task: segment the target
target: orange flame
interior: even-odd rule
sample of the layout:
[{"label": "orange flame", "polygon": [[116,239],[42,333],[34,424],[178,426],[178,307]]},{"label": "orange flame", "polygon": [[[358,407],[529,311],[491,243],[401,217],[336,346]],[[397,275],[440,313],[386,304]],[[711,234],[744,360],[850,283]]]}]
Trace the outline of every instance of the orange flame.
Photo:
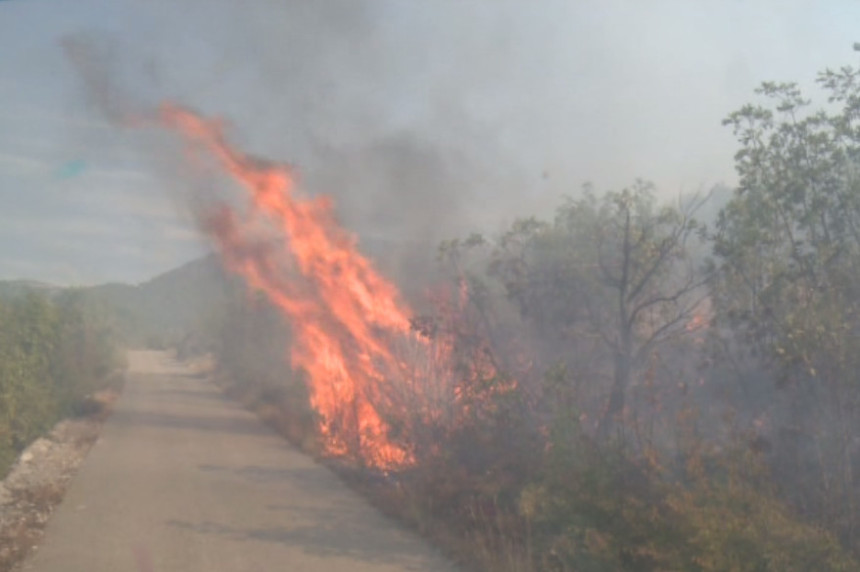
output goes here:
[{"label": "orange flame", "polygon": [[[333,215],[331,201],[325,198],[310,199],[297,193],[288,167],[258,160],[236,150],[226,142],[219,124],[178,106],[163,105],[160,116],[164,124],[182,133],[188,140],[212,155],[224,170],[247,190],[251,208],[242,218],[225,205],[208,218],[207,229],[213,235],[226,265],[245,279],[248,284],[266,294],[270,301],[290,318],[295,340],[291,353],[292,365],[306,373],[311,396],[311,404],[321,417],[320,431],[331,454],[350,454],[381,469],[410,464],[412,453],[388,439],[388,426],[374,405],[385,401],[380,388],[403,368],[392,351],[396,340],[410,335],[409,311],[393,284],[381,276],[358,250],[355,237],[339,226]],[[276,246],[264,247],[254,241],[251,228],[267,222],[277,234]]]}]

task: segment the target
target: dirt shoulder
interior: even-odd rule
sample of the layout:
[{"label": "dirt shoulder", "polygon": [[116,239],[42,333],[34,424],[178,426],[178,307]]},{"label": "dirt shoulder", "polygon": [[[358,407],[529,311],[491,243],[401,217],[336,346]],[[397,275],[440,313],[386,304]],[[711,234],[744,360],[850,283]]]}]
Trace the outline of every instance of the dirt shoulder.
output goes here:
[{"label": "dirt shoulder", "polygon": [[89,408],[93,410],[88,416],[63,420],[57,423],[49,434],[36,440],[22,452],[17,461],[4,480],[0,481],[0,572],[12,570],[39,543],[50,515],[62,499],[67,486],[98,436],[101,428],[120,392],[119,387],[102,391],[93,396]]}]

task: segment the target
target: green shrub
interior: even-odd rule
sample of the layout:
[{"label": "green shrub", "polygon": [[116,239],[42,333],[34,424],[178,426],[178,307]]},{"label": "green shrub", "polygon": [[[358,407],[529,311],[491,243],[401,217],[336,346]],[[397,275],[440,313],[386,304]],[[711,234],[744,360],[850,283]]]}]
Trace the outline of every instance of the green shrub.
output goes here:
[{"label": "green shrub", "polygon": [[21,450],[51,427],[60,417],[75,413],[87,397],[105,384],[109,374],[122,364],[105,321],[94,308],[87,306],[75,292],[66,292],[51,299],[32,293],[0,303],[0,475],[4,474]]}]

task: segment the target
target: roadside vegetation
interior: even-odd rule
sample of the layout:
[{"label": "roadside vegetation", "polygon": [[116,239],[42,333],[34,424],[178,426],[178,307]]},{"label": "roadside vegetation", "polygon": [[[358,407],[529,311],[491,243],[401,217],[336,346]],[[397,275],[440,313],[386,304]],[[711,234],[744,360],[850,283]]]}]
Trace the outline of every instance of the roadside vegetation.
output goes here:
[{"label": "roadside vegetation", "polygon": [[[738,187],[664,202],[647,182],[638,181],[625,190],[601,193],[588,187],[560,204],[551,220],[523,217],[498,236],[474,235],[442,244],[439,257],[450,283],[431,310],[413,320],[416,334],[453,348],[455,369],[449,386],[456,397],[429,416],[417,405],[423,394],[399,395],[401,409],[391,412],[392,439],[402,439],[416,455],[413,468],[356,482],[385,510],[409,522],[466,563],[483,570],[615,571],[620,570],[750,571],[857,570],[860,564],[860,282],[860,70],[825,70],[817,80],[829,99],[826,107],[814,108],[794,84],[763,83],[758,102],[731,113],[724,122],[737,136]],[[234,380],[236,392],[297,443],[314,452],[314,420],[300,372],[286,374],[288,328],[263,300],[235,292],[209,347],[215,348],[222,379]]]},{"label": "roadside vegetation", "polygon": [[262,295],[249,295],[237,281],[229,286],[230,301],[209,317],[204,329],[208,335],[190,337],[188,344],[180,346],[178,354],[182,358],[196,353],[212,351],[216,359],[216,382],[232,397],[240,401],[275,429],[308,452],[314,454],[319,453],[316,431],[316,418],[310,407],[308,390],[300,374],[289,369],[287,351],[290,341],[288,326],[281,316]]},{"label": "roadside vegetation", "polygon": [[97,402],[92,397],[95,392],[117,382],[116,376],[112,376],[122,365],[123,359],[115,345],[107,312],[75,290],[44,293],[26,291],[17,295],[0,298],[0,476],[5,475],[20,452],[32,441],[45,433],[62,417],[91,413]]}]

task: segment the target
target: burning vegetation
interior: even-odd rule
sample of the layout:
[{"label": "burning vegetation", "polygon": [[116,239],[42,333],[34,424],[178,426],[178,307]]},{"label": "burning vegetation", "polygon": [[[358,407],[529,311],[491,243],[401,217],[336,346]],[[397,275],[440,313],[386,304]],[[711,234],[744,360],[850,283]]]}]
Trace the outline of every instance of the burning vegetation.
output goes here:
[{"label": "burning vegetation", "polygon": [[[254,159],[228,146],[218,125],[179,107],[164,106],[161,118],[207,152],[248,192],[249,209],[241,214],[224,205],[208,216],[203,226],[213,236],[227,266],[243,277],[252,288],[262,291],[274,306],[288,318],[295,336],[290,356],[293,367],[307,374],[311,405],[320,417],[319,429],[329,454],[347,454],[379,468],[401,466],[411,462],[411,452],[391,442],[377,404],[384,399],[381,386],[383,379],[402,376],[408,365],[399,360],[394,350],[396,342],[412,336],[408,310],[394,285],[381,276],[358,250],[356,239],[336,223],[331,202],[325,198],[311,199],[298,195],[288,167]],[[253,233],[262,223],[272,235],[262,244]]]},{"label": "burning vegetation", "polygon": [[[161,109],[161,122],[185,136],[197,167],[215,164],[243,189],[242,206],[227,201],[206,211],[202,219],[225,264],[266,300],[247,302],[239,317],[276,310],[288,325],[290,373],[277,367],[287,347],[276,344],[262,362],[271,363],[263,399],[296,414],[304,385],[310,414],[304,416],[326,453],[387,477],[364,485],[383,506],[408,519],[474,565],[490,570],[855,570],[860,547],[856,507],[860,499],[860,402],[856,388],[860,209],[856,163],[860,145],[856,126],[859,71],[823,72],[819,81],[845,109],[834,115],[811,113],[794,85],[764,84],[760,92],[773,105],[747,106],[727,118],[739,139],[739,188],[716,206],[706,196],[662,205],[647,182],[598,196],[590,188],[559,206],[553,219],[521,218],[495,239],[476,235],[442,244],[439,255],[449,281],[432,287],[419,315],[358,248],[357,238],[338,223],[330,199],[303,195],[287,166],[250,157],[229,145],[219,123],[170,104]],[[238,380],[255,377],[236,364],[243,351],[260,352],[260,343],[226,333],[221,346],[222,362]]]},{"label": "burning vegetation", "polygon": [[[185,135],[196,150],[206,151],[247,192],[247,208],[240,212],[224,203],[204,216],[203,228],[213,237],[227,267],[241,276],[252,289],[262,292],[289,322],[292,331],[291,366],[306,376],[312,408],[318,416],[318,429],[328,455],[345,455],[366,466],[381,469],[403,468],[414,463],[415,445],[407,429],[415,420],[407,420],[407,411],[416,406],[423,425],[440,416],[436,408],[450,398],[466,406],[468,386],[452,382],[453,343],[437,326],[412,315],[394,284],[379,274],[369,259],[358,250],[356,237],[337,224],[330,199],[307,198],[296,189],[289,167],[252,158],[229,146],[218,124],[179,107],[165,105],[160,112],[164,123]],[[470,362],[469,381],[496,377],[489,349],[481,361]],[[448,311],[463,310],[469,297],[464,281],[458,293],[458,307]],[[389,438],[394,423],[401,434],[396,441]]]}]

